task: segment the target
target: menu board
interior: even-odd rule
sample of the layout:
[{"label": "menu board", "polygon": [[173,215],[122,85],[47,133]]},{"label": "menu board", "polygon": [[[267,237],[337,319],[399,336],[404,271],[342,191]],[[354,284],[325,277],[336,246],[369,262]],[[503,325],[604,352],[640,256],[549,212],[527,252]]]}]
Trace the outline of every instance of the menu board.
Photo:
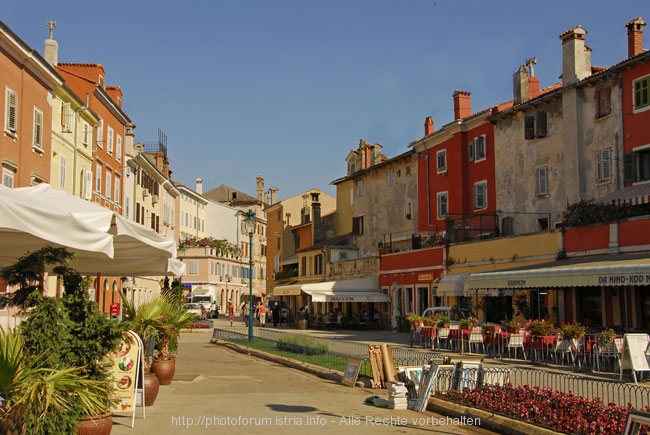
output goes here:
[{"label": "menu board", "polygon": [[136,390],[142,365],[140,364],[141,354],[141,347],[139,337],[130,330],[124,333],[118,349],[110,354],[107,359],[107,364],[113,379],[114,394],[117,400],[110,409],[114,412],[134,413],[136,404]]},{"label": "menu board", "polygon": [[623,370],[628,369],[632,369],[635,382],[636,382],[636,372],[650,371],[650,338],[648,334],[639,333],[641,334],[624,334],[624,348],[620,366],[621,370],[621,379]]}]

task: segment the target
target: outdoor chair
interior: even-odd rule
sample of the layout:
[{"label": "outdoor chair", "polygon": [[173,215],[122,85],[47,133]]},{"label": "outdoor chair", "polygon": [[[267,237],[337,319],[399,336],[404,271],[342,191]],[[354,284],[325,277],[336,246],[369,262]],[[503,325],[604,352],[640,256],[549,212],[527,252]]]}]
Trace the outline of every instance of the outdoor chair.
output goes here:
[{"label": "outdoor chair", "polygon": [[510,337],[506,346],[508,349],[509,357],[513,348],[515,351],[515,359],[517,356],[517,349],[521,349],[523,356],[524,360],[526,360],[526,356],[524,346],[524,336],[522,332],[517,334],[513,333]]},{"label": "outdoor chair", "polygon": [[612,343],[602,348],[600,346],[596,346],[596,350],[593,357],[597,372],[601,372],[601,367],[607,369],[611,368],[612,371],[617,372],[620,368],[620,360],[622,355],[623,345],[623,338],[616,338]]},{"label": "outdoor chair", "polygon": [[445,348],[449,349],[451,345],[449,334],[450,336],[450,328],[444,327],[439,327],[436,334],[436,339],[437,345],[439,349],[442,349],[442,344],[440,343],[445,343]]},{"label": "outdoor chair", "polygon": [[556,364],[562,364],[566,357],[568,361],[571,356],[571,340],[565,340],[558,336],[553,354],[554,354],[554,360]]},{"label": "outdoor chair", "polygon": [[485,346],[483,334],[482,327],[478,326],[479,327],[473,327],[469,335],[468,342],[468,352],[472,353],[472,345],[475,345],[476,348],[482,347],[483,354],[485,354]]}]

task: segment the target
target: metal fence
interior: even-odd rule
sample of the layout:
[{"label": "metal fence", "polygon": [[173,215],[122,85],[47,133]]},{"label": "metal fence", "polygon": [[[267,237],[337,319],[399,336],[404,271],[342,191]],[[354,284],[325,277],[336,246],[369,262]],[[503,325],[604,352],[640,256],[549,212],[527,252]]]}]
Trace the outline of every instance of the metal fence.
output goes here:
[{"label": "metal fence", "polygon": [[[471,389],[485,385],[504,385],[508,383],[515,387],[522,386],[531,386],[551,389],[555,391],[567,392],[590,399],[598,398],[604,403],[614,403],[621,406],[629,405],[638,410],[650,405],[650,388],[634,384],[532,368],[512,367],[503,368],[487,367],[480,363],[457,363],[440,369],[433,391],[443,395],[451,391],[459,391],[465,388]],[[361,376],[372,376],[368,354],[368,345],[351,341],[325,339],[308,336],[313,342],[326,344],[329,350],[320,361],[329,369],[340,367],[350,358],[360,359],[363,363],[360,372]],[[426,366],[433,360],[442,360],[446,354],[437,352],[400,347],[391,348],[396,366]],[[248,345],[248,328],[232,328],[224,329],[214,328],[213,338],[236,342],[244,346]],[[268,344],[267,351],[277,349],[275,344],[282,336],[297,335],[276,330],[258,328],[253,332],[258,345],[262,340]]]}]

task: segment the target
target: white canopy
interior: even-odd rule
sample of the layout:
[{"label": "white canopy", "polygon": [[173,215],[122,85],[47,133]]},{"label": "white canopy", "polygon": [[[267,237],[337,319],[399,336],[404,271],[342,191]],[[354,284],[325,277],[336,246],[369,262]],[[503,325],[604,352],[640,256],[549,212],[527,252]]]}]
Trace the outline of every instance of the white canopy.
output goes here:
[{"label": "white canopy", "polygon": [[302,291],[312,296],[312,302],[360,302],[364,303],[373,302],[390,302],[390,296],[381,292],[379,288],[378,278],[364,278],[359,279],[332,281],[304,284],[301,287]]},{"label": "white canopy", "polygon": [[110,234],[100,232],[71,215],[60,210],[42,207],[37,201],[33,201],[17,190],[0,185],[0,266],[8,266],[27,253],[47,246],[64,247],[75,253],[78,258],[101,263],[109,260],[114,254],[113,239]]},{"label": "white canopy", "polygon": [[440,280],[436,293],[437,297],[446,296],[459,297],[465,295],[464,289],[466,285],[466,282],[469,277],[469,273],[463,272],[465,273],[451,274],[447,275]]},{"label": "white canopy", "polygon": [[14,189],[39,202],[44,209],[70,213],[73,217],[98,231],[111,237],[114,251],[113,260],[107,261],[96,261],[92,258],[77,257],[71,266],[83,274],[128,275],[175,275],[180,276],[185,274],[185,265],[175,258],[177,254],[174,240],[164,236],[149,228],[125,218],[114,211],[53,188],[45,183],[31,187]]}]

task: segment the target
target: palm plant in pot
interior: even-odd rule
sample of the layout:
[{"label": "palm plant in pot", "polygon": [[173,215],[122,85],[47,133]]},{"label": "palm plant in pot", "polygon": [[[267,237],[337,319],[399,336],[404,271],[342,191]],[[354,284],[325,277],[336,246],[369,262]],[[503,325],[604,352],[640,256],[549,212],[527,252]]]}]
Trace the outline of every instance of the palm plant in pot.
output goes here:
[{"label": "palm plant in pot", "polygon": [[[122,333],[120,325],[99,311],[97,305],[88,298],[88,279],[84,279],[79,273],[66,265],[72,254],[61,248],[46,248],[25,255],[13,265],[2,270],[2,275],[9,285],[20,285],[20,305],[29,315],[18,327],[23,341],[26,366],[44,373],[58,370],[78,374],[93,385],[95,406],[91,407],[82,399],[87,390],[66,396],[70,403],[67,407],[49,409],[51,415],[44,420],[41,414],[24,416],[25,426],[28,433],[73,433],[76,428],[77,433],[110,433],[112,422],[110,408],[113,403],[113,385],[102,359],[118,347]],[[63,278],[64,296],[60,299],[43,297],[40,281],[46,266],[59,265],[53,268],[55,274]],[[93,429],[89,432],[84,429],[86,422]],[[35,432],[31,429],[37,426],[41,429]],[[105,432],[97,432],[97,428],[104,428]]]}]

